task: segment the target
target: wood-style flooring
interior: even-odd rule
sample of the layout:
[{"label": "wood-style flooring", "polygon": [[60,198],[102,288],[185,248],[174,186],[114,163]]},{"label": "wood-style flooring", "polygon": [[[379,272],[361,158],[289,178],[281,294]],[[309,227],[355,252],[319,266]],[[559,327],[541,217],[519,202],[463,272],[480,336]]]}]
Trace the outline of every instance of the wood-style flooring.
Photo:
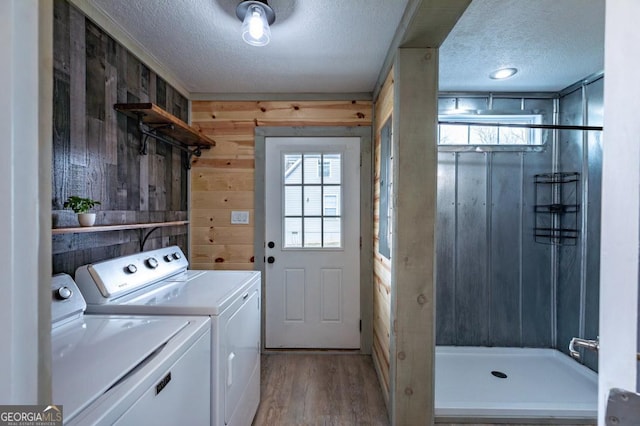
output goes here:
[{"label": "wood-style flooring", "polygon": [[389,426],[389,420],[378,380],[370,356],[357,355],[271,354],[261,356],[261,402],[252,425],[259,426],[319,425],[326,426],[358,425]]}]

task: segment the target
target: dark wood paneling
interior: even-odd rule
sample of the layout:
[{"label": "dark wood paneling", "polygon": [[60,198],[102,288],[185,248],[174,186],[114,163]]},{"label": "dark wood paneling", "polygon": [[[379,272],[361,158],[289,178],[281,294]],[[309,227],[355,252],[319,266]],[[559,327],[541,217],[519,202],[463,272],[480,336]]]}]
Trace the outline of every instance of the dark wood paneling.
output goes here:
[{"label": "dark wood paneling", "polygon": [[62,71],[55,69],[54,73],[53,96],[54,105],[53,112],[53,160],[52,171],[53,189],[52,187],[53,202],[52,209],[62,209],[62,204],[68,191],[70,168],[70,137],[69,133],[70,129],[70,101],[69,76]]},{"label": "dark wood paneling", "polygon": [[[136,121],[112,110],[115,103],[162,100],[162,107],[188,122],[188,100],[106,33],[65,0],[55,0],[54,11],[53,197],[52,204],[54,227],[77,226],[76,216],[69,210],[63,210],[62,205],[68,196],[76,195],[98,199],[102,204],[96,208],[98,224],[112,224],[180,220],[187,220],[187,173],[183,166],[185,160],[183,152],[149,139],[149,156],[139,155],[140,139]],[[74,273],[76,268],[84,264],[139,251],[140,231],[130,230],[97,233],[57,235],[53,237],[53,272]],[[151,249],[175,243],[187,252],[187,226],[178,226],[154,231],[144,249]],[[150,204],[150,192],[155,196]]]},{"label": "dark wood paneling", "polygon": [[[106,41],[101,30],[96,26],[87,20],[85,25],[86,55],[86,113],[87,117],[95,118],[100,120],[104,120],[105,112],[105,69],[106,47]],[[73,33],[73,37],[80,36]]]}]

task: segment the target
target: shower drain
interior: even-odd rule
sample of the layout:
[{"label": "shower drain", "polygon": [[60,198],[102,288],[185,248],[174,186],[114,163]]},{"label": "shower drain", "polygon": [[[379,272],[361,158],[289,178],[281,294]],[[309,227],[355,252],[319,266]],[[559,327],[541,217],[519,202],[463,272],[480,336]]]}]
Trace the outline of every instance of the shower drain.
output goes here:
[{"label": "shower drain", "polygon": [[491,374],[496,377],[498,378],[505,379],[508,377],[507,374],[504,373],[500,371],[491,371]]}]

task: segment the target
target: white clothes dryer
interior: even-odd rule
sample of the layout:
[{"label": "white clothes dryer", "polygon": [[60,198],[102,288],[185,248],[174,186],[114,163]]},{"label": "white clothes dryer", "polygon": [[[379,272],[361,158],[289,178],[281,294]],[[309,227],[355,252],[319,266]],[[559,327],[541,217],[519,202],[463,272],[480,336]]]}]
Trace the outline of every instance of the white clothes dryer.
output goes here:
[{"label": "white clothes dryer", "polygon": [[261,275],[256,271],[198,271],[188,270],[188,262],[179,247],[174,246],[107,260],[77,268],[75,279],[88,303],[87,312],[108,314],[205,316],[211,319],[212,340],[211,351],[211,424],[215,426],[246,426],[251,424],[260,400]]}]

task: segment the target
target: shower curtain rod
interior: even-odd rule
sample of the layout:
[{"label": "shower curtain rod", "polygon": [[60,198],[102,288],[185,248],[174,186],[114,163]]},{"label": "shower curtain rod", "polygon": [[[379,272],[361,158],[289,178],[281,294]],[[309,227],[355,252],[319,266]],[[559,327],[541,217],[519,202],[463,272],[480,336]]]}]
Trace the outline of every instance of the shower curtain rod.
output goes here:
[{"label": "shower curtain rod", "polygon": [[562,130],[572,130],[595,131],[603,131],[603,126],[589,126],[567,125],[558,125],[536,124],[527,124],[505,123],[497,123],[489,122],[485,123],[481,122],[448,121],[438,121],[438,124],[457,125],[473,126],[492,127],[526,128],[535,129]]}]

